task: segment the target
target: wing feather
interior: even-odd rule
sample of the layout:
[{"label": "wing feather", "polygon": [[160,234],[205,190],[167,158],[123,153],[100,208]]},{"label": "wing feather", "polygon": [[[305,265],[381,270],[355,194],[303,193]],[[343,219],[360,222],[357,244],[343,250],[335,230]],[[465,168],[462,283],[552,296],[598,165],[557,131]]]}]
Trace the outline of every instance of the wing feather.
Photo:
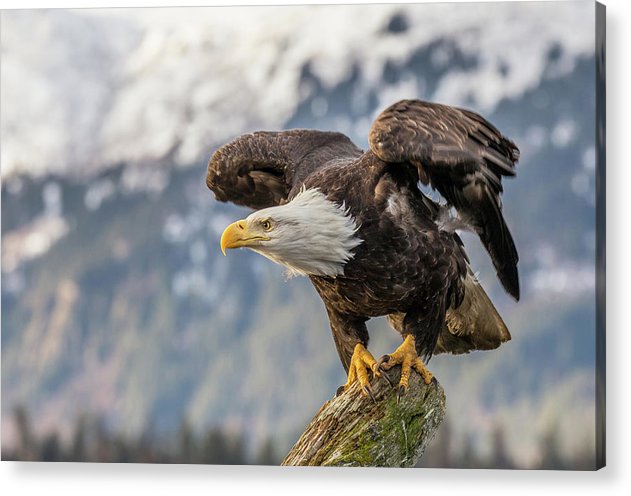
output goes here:
[{"label": "wing feather", "polygon": [[354,158],[361,155],[362,151],[354,145],[350,139],[341,133],[296,129],[279,132],[269,132],[263,131],[243,135],[215,151],[208,164],[206,183],[219,201],[227,201],[257,209],[278,205],[285,202],[290,191],[297,184],[301,184],[311,172],[333,159]]},{"label": "wing feather", "polygon": [[515,299],[519,299],[518,256],[512,236],[504,220],[501,209],[502,177],[515,176],[515,165],[519,158],[519,151],[513,142],[506,138],[491,124],[481,116],[471,111],[418,100],[403,100],[386,109],[378,116],[370,130],[369,141],[372,152],[386,162],[410,164],[417,168],[420,181],[429,182],[452,205],[457,209],[460,215],[478,234],[493,262],[500,280],[505,288]]}]

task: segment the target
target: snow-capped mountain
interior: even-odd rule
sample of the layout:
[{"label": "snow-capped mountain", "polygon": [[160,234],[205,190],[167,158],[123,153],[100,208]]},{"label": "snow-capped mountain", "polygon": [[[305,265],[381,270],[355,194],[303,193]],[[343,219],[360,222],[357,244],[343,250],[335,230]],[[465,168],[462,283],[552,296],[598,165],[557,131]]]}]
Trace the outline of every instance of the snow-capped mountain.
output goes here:
[{"label": "snow-capped mountain", "polygon": [[[206,159],[211,148],[247,130],[283,128],[315,89],[304,81],[306,70],[327,90],[355,78],[351,109],[365,118],[357,121],[342,116],[327,123],[364,141],[372,116],[395,100],[416,95],[455,105],[466,105],[488,114],[504,99],[518,98],[539,85],[544,75],[568,75],[580,57],[592,54],[593,6],[588,2],[552,4],[480,4],[473,7],[446,4],[412,5],[320,6],[174,9],[134,9],[10,11],[2,12],[2,175],[60,172],[90,174],[120,163],[144,163],[164,159],[171,165],[189,165]],[[431,49],[423,71],[409,70],[415,54],[425,47]],[[330,110],[324,101],[313,101],[314,112],[323,118]],[[384,77],[389,70],[403,68],[396,78]],[[556,53],[555,64],[548,64],[548,54]]]}]

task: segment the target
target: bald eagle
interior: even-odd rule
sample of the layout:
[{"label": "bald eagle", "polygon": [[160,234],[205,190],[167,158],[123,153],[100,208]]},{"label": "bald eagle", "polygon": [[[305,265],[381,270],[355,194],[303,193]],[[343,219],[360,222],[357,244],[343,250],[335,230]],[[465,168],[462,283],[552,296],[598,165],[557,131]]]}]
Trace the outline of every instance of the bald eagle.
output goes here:
[{"label": "bald eagle", "polygon": [[[418,100],[403,100],[382,111],[369,131],[370,150],[362,151],[344,134],[303,129],[245,134],[218,149],[209,160],[206,182],[219,201],[229,201],[255,209],[251,215],[228,226],[221,237],[221,250],[246,247],[287,268],[289,273],[307,276],[324,302],[337,351],[348,376],[344,389],[358,380],[364,393],[372,396],[369,375],[387,377],[386,370],[401,364],[399,394],[405,394],[412,369],[420,374],[428,385],[433,377],[424,364],[437,352],[457,353],[493,349],[511,338],[509,331],[474,274],[457,229],[467,229],[476,232],[490,256],[501,284],[514,299],[519,300],[518,256],[514,241],[503,217],[500,197],[503,177],[514,176],[520,150],[485,119],[472,111]],[[376,360],[368,350],[367,319],[385,315],[390,325],[402,335],[403,342],[393,353]],[[447,202],[437,203],[422,192],[419,183],[432,186]]]}]

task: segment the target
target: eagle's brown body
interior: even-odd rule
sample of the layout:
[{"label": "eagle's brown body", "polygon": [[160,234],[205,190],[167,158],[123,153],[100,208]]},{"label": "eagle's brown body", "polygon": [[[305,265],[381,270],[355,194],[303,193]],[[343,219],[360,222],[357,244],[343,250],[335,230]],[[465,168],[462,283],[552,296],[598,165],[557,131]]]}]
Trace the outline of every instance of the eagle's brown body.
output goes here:
[{"label": "eagle's brown body", "polygon": [[478,233],[493,261],[500,279],[509,293],[518,299],[517,252],[501,213],[501,176],[512,175],[519,150],[478,114],[445,106],[416,101],[401,101],[383,112],[370,130],[370,151],[362,152],[346,137],[338,133],[302,130],[244,135],[216,152],[209,163],[207,183],[218,199],[256,208],[287,204],[302,190],[317,189],[330,201],[344,207],[357,224],[356,236],[362,240],[344,267],[343,275],[333,276],[311,275],[310,279],[325,303],[339,355],[347,371],[357,343],[367,346],[368,334],[365,323],[369,318],[385,315],[393,327],[404,336],[413,335],[417,353],[429,357],[434,352],[462,353],[475,349],[490,349],[511,338],[509,332],[481,286],[475,280],[460,238],[452,229],[445,228],[440,218],[445,209],[424,195],[417,186],[419,181],[432,184],[460,214],[459,221]]}]

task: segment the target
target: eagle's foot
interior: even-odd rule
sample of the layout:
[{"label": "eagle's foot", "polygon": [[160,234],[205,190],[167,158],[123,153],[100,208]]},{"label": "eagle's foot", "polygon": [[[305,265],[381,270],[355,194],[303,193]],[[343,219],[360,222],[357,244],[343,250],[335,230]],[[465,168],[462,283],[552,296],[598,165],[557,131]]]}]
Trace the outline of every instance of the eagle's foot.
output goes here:
[{"label": "eagle's foot", "polygon": [[433,377],[432,373],[426,368],[423,362],[416,352],[415,341],[413,335],[407,335],[403,343],[391,354],[382,356],[377,363],[377,370],[386,371],[397,365],[401,365],[401,375],[399,383],[398,397],[402,396],[406,392],[409,385],[409,379],[412,368],[421,375],[425,383],[429,385],[432,381]]},{"label": "eagle's foot", "polygon": [[369,396],[374,401],[376,401],[371,388],[368,374],[368,370],[372,371],[373,377],[382,375],[378,369],[377,362],[372,355],[363,344],[359,343],[355,346],[350,362],[347,383],[339,387],[336,394],[338,395],[350,387],[354,382],[359,381],[364,396]]}]

